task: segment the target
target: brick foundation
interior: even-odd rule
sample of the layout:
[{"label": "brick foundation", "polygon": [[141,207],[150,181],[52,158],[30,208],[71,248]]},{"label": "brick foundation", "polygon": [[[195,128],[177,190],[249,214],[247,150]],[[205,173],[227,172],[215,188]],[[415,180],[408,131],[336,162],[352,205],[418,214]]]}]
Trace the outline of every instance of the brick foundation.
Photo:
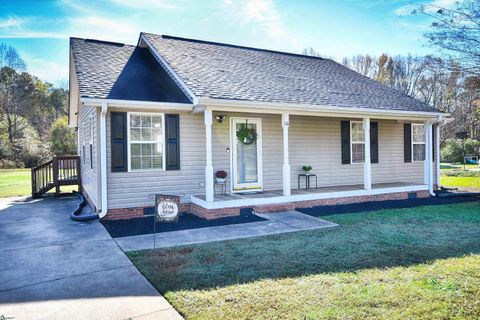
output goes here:
[{"label": "brick foundation", "polygon": [[291,211],[295,210],[295,203],[283,203],[279,204],[272,204],[266,205],[254,206],[253,209],[256,214],[268,213],[277,212],[287,211]]},{"label": "brick foundation", "polygon": [[209,220],[225,217],[230,216],[236,216],[240,215],[240,211],[241,207],[229,208],[211,209],[207,209],[192,203],[191,208],[191,213],[196,215],[202,218]]},{"label": "brick foundation", "polygon": [[[297,208],[306,208],[318,206],[329,205],[357,203],[372,201],[401,200],[408,199],[410,194],[414,193],[417,198],[426,198],[430,197],[428,190],[421,190],[423,191],[395,193],[349,197],[324,199],[272,204],[253,206],[254,212],[259,214],[286,211],[291,211]],[[194,214],[202,218],[209,220],[230,216],[236,216],[240,215],[240,209],[251,206],[229,208],[207,209],[195,204],[183,203],[179,207],[180,212],[185,212]],[[133,208],[110,209],[107,215],[102,219],[112,220],[136,218],[144,216],[144,207]]]},{"label": "brick foundation", "polygon": [[113,209],[109,209],[107,215],[102,219],[107,220],[113,220],[126,219],[142,217],[144,216],[144,207],[140,208],[136,207],[138,208],[129,208]]},{"label": "brick foundation", "polygon": [[[102,219],[107,220],[114,220],[127,219],[143,217],[145,208],[154,208],[152,207],[136,207],[132,208],[127,208],[109,209],[107,215]],[[179,212],[191,212],[191,203],[182,203],[179,207]]]}]

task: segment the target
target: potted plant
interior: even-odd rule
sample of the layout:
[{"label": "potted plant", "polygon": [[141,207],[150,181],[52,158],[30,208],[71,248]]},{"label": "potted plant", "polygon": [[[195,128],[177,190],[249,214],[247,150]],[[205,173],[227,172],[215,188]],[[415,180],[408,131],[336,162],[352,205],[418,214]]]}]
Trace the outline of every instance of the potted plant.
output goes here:
[{"label": "potted plant", "polygon": [[312,167],[308,165],[304,165],[302,168],[306,175],[310,174],[309,173],[312,169]]},{"label": "potted plant", "polygon": [[215,173],[216,182],[221,184],[225,183],[227,175],[228,175],[227,172],[223,171],[224,170],[220,170]]}]

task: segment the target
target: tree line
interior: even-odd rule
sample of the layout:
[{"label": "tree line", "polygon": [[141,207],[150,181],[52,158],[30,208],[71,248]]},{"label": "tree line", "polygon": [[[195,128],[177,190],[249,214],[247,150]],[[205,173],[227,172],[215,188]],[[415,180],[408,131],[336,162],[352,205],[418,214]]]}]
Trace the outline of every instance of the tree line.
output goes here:
[{"label": "tree line", "polygon": [[[432,20],[430,28],[424,35],[427,44],[436,49],[439,54],[423,56],[403,55],[392,56],[385,53],[378,56],[366,55],[357,55],[344,58],[339,62],[351,69],[374,80],[411,96],[441,111],[451,113],[454,121],[442,127],[442,145],[450,144],[448,149],[458,151],[448,153],[450,159],[459,159],[457,133],[466,132],[472,141],[468,141],[467,145],[472,146],[469,152],[480,156],[480,102],[480,0],[465,0],[457,3],[452,7],[443,7],[434,3],[419,6],[412,11],[411,15],[424,15]],[[312,48],[306,48],[302,54],[325,57]]]},{"label": "tree line", "polygon": [[76,154],[75,143],[76,139],[74,129],[68,128],[67,121],[68,88],[66,84],[56,87],[49,83],[41,80],[27,72],[25,63],[14,47],[4,44],[0,44],[0,168],[32,167],[45,161],[55,154]]}]

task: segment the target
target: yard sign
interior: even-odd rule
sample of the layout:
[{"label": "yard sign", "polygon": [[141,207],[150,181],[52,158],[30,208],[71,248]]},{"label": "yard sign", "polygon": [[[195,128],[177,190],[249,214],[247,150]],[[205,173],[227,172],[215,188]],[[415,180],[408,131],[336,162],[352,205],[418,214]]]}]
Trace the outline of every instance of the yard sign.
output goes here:
[{"label": "yard sign", "polygon": [[154,250],[156,246],[156,225],[157,221],[164,222],[178,222],[179,210],[179,196],[167,195],[155,194],[155,206],[154,229],[153,238],[154,246]]},{"label": "yard sign", "polygon": [[170,222],[174,221],[177,222],[179,213],[179,196],[166,195],[156,194],[155,197],[155,216],[158,221]]}]

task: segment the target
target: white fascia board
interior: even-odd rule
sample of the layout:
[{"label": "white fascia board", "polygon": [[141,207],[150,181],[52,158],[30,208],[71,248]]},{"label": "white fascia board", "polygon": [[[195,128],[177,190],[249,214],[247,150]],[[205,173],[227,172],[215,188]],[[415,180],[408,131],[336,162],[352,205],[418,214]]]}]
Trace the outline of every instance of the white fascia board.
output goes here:
[{"label": "white fascia board", "polygon": [[73,55],[71,50],[71,46],[69,44],[69,83],[68,114],[68,126],[71,128],[76,128],[78,124],[79,100],[79,96],[77,79],[76,70],[74,62]]},{"label": "white fascia board", "polygon": [[193,111],[193,104],[189,103],[183,103],[161,102],[142,101],[130,100],[105,99],[97,98],[91,98],[81,97],[80,102],[86,105],[100,107],[102,106],[102,103],[107,103],[109,107],[122,108],[130,109],[133,108],[138,108],[155,111],[156,110],[168,110]]},{"label": "white fascia board", "polygon": [[167,62],[157,51],[149,41],[145,37],[143,33],[141,33],[139,41],[139,46],[143,43],[146,44],[150,51],[154,56],[159,63],[162,68],[166,69],[167,73],[170,74],[173,79],[181,88],[181,90],[185,92],[191,98],[194,105],[198,104],[198,98],[190,89],[171,67]]},{"label": "white fascia board", "polygon": [[261,102],[219,99],[203,98],[199,98],[199,105],[212,106],[212,110],[225,111],[238,111],[249,112],[245,109],[253,110],[250,112],[273,113],[281,113],[287,111],[292,114],[305,115],[312,115],[338,117],[344,117],[346,116],[362,118],[367,115],[375,118],[396,119],[402,118],[409,119],[413,118],[424,119],[433,119],[441,117],[448,117],[449,113],[433,112],[410,111],[396,110],[383,110],[367,108],[358,108],[342,107],[322,105],[310,105]]},{"label": "white fascia board", "polygon": [[410,186],[382,188],[368,190],[364,189],[348,191],[302,194],[296,195],[272,197],[258,198],[248,198],[244,199],[228,200],[208,202],[197,197],[191,195],[191,202],[206,209],[216,209],[240,207],[247,206],[264,205],[285,203],[303,201],[307,201],[324,199],[341,198],[359,196],[364,196],[408,192],[420,191],[429,189],[428,185],[414,185]]}]

